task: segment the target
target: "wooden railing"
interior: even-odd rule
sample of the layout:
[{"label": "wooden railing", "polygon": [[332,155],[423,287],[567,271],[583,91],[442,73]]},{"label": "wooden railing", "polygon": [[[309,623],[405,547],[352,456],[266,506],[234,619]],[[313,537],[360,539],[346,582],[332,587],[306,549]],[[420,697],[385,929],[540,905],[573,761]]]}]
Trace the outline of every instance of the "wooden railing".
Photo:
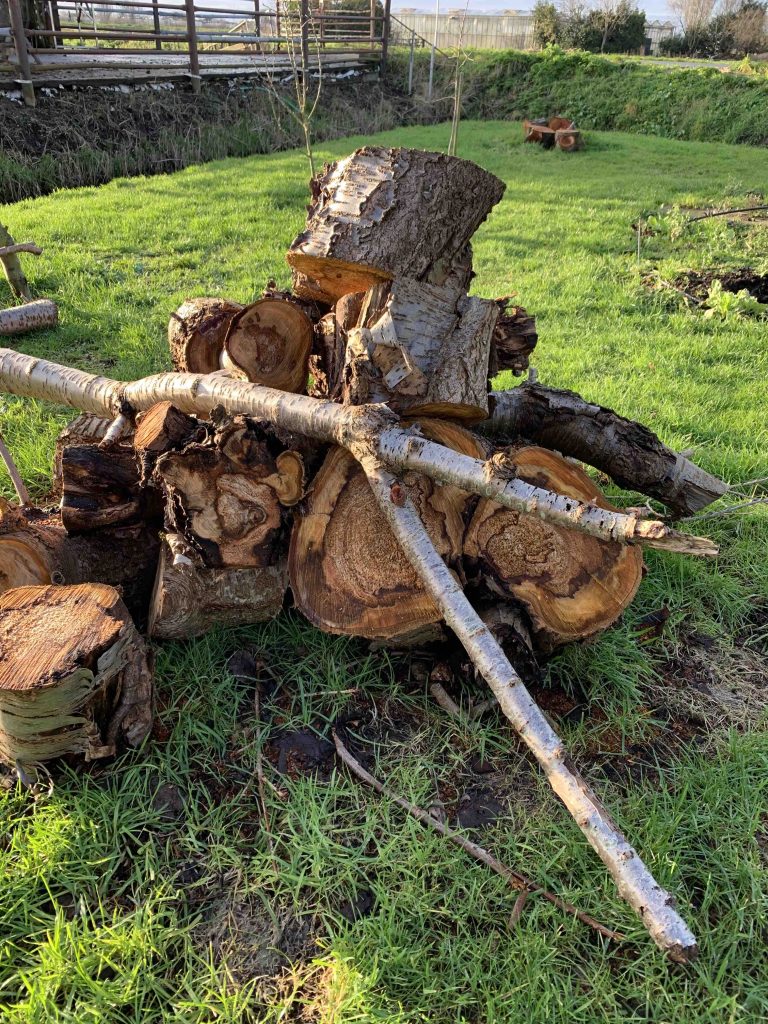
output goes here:
[{"label": "wooden railing", "polygon": [[47,0],[45,24],[32,27],[24,23],[21,0],[9,0],[11,33],[19,76],[16,80],[28,105],[35,106],[33,62],[45,60],[50,68],[53,55],[61,60],[54,66],[66,70],[70,56],[76,54],[80,68],[115,70],[117,55],[127,58],[118,65],[127,72],[134,56],[136,69],[146,70],[149,53],[160,63],[186,56],[186,74],[196,92],[202,87],[201,56],[209,52],[250,59],[267,67],[279,66],[281,57],[290,60],[291,68],[304,75],[345,46],[378,55],[381,72],[386,65],[389,31],[389,0],[385,0],[384,17],[373,0],[371,13],[337,10],[327,13],[310,9],[309,0],[294,0],[291,5],[262,10],[259,0],[253,0],[251,9],[206,6],[191,0],[107,0],[84,4],[71,0]]}]

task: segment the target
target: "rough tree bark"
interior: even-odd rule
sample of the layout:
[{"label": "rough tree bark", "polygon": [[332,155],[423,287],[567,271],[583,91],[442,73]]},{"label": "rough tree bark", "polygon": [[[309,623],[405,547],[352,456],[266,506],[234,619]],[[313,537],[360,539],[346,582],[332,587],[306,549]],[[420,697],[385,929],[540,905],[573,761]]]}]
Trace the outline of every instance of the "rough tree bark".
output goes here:
[{"label": "rough tree bark", "polygon": [[514,479],[495,471],[493,465],[449,449],[418,435],[414,428],[401,428],[392,413],[378,406],[350,407],[319,399],[276,391],[262,386],[231,380],[225,375],[161,374],[126,384],[28,356],[9,349],[0,349],[0,389],[22,396],[52,400],[75,406],[84,411],[114,416],[127,405],[137,412],[163,401],[170,401],[183,412],[207,417],[218,406],[231,415],[242,413],[304,436],[350,448],[361,443],[370,444],[380,460],[392,470],[412,470],[494,500],[500,504],[600,538],[708,557],[716,555],[718,548],[710,540],[678,533],[659,521],[607,511]]},{"label": "rough tree bark", "polygon": [[[289,554],[290,584],[297,608],[313,623],[327,632],[398,642],[441,620],[441,613],[404,556],[374,498],[361,467],[352,454],[341,448],[332,448],[314,480],[302,509],[296,513]],[[402,498],[407,493],[418,508],[432,541],[449,566],[460,573],[465,523],[470,494],[455,487],[438,485],[424,476],[404,474]],[[484,452],[477,439],[457,425],[438,420],[420,420],[420,427],[425,435],[456,450],[481,458]]]},{"label": "rough tree bark", "polygon": [[96,445],[69,445],[63,449],[61,458],[62,488],[60,508],[62,524],[69,533],[80,533],[108,527],[132,525],[145,519],[146,508],[136,456],[130,444],[120,444],[103,449]]},{"label": "rough tree bark", "polygon": [[[547,650],[564,643],[583,639],[607,628],[620,616],[635,596],[642,578],[643,561],[640,549],[605,541],[556,527],[536,517],[521,514],[481,498],[466,530],[465,543],[468,576],[477,575],[494,593],[521,603],[528,613],[538,648]],[[553,452],[535,446],[507,450],[505,461],[516,477],[607,509],[612,508],[585,473]]]},{"label": "rough tree bark", "polygon": [[54,327],[58,322],[58,310],[55,303],[47,299],[37,299],[18,306],[0,310],[0,336],[13,336],[48,327]]},{"label": "rough tree bark", "polygon": [[522,437],[582,461],[602,471],[621,486],[657,499],[669,507],[676,516],[686,516],[695,513],[727,492],[728,485],[703,470],[662,443],[656,435],[643,425],[624,418],[612,410],[587,401],[574,392],[525,383],[508,391],[492,393],[492,417],[478,428],[486,432]]},{"label": "rough tree bark", "polygon": [[348,332],[344,374],[343,400],[352,404],[384,402],[396,413],[477,421],[485,417],[488,406],[488,376],[491,341],[499,312],[496,302],[466,296],[449,288],[399,278],[394,281],[376,284],[366,295],[362,305],[358,326]]},{"label": "rough tree bark", "polygon": [[504,193],[504,183],[471,162],[419,150],[364,147],[345,159],[327,167],[312,181],[312,199],[305,229],[293,242],[286,257],[296,274],[293,287],[297,294],[332,302],[346,294],[368,290],[376,282],[402,276],[465,288],[472,272],[469,239]]},{"label": "rough tree bark", "polygon": [[90,760],[114,755],[121,741],[138,746],[152,726],[152,679],[146,648],[115,588],[91,583],[73,586],[33,586],[17,588],[0,596],[0,757],[9,764],[41,762],[70,754],[79,754]]}]

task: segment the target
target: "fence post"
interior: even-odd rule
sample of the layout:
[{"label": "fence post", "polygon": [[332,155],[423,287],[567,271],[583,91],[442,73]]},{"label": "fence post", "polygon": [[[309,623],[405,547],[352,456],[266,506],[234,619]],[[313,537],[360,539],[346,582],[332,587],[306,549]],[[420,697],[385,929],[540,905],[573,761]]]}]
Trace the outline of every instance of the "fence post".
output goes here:
[{"label": "fence post", "polygon": [[[158,4],[158,0],[153,0],[152,8],[153,20],[153,27],[156,34],[160,34],[160,18]],[[154,45],[156,50],[162,50],[162,41],[158,38]]]},{"label": "fence post", "polygon": [[[255,35],[260,38],[261,35],[260,0],[254,0],[254,9]],[[260,44],[256,44],[258,50],[260,48]]]},{"label": "fence post", "polygon": [[435,21],[432,47],[430,59],[428,87],[428,99],[432,100],[433,90],[433,86],[435,59],[438,38],[439,24],[439,0],[436,0],[435,11],[434,17]]},{"label": "fence post", "polygon": [[415,43],[416,33],[412,30],[411,36],[409,61],[408,80],[408,95],[412,95],[413,91],[414,59]]},{"label": "fence post", "polygon": [[[53,30],[56,32],[61,32],[61,23],[57,0],[49,0],[49,5]],[[54,36],[54,46],[58,48],[64,45],[62,40],[61,40],[56,36]]]},{"label": "fence post", "polygon": [[190,68],[189,75],[191,82],[193,92],[198,93],[201,91],[201,80],[197,42],[195,16],[195,11],[194,0],[185,0],[185,6],[187,30],[189,55],[189,64]]},{"label": "fence post", "polygon": [[373,48],[377,36],[376,29],[377,0],[370,0],[370,28],[369,35],[371,46]]},{"label": "fence post", "polygon": [[32,81],[27,42],[20,0],[9,0],[9,9],[12,34],[16,52],[19,69],[22,77],[17,81],[20,86],[25,104],[30,107],[36,107],[36,100]]},{"label": "fence post", "polygon": [[305,83],[309,80],[309,0],[300,0],[300,25],[301,47],[301,66],[302,76]]},{"label": "fence post", "polygon": [[384,13],[382,30],[381,45],[380,74],[380,78],[384,77],[386,70],[388,51],[391,1],[392,0],[384,0]]}]

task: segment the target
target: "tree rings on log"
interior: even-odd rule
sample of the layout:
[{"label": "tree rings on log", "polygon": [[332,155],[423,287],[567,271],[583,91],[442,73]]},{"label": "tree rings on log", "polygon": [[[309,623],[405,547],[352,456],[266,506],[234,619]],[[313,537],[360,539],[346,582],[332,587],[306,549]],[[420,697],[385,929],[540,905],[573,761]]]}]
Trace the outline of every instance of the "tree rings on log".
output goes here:
[{"label": "tree rings on log", "polygon": [[[394,536],[357,460],[343,448],[333,448],[328,454],[295,521],[289,552],[289,576],[296,606],[312,623],[327,632],[391,641],[412,633],[441,620],[441,613],[427,592]],[[467,493],[453,486],[438,485],[426,477],[408,473],[403,476],[404,489],[415,504],[438,552],[452,568],[460,572],[464,519],[472,499]],[[483,458],[486,453],[477,439],[457,425],[442,421],[419,420],[424,436],[472,457]]]},{"label": "tree rings on log", "polygon": [[81,754],[88,760],[114,755],[121,740],[136,746],[146,737],[152,725],[152,677],[144,644],[115,588],[90,583],[73,586],[31,586],[11,590],[0,596],[0,758],[10,764],[40,762],[70,754]]},{"label": "tree rings on log", "polygon": [[263,298],[236,313],[230,322],[225,339],[222,367],[234,369],[237,375],[255,383],[293,393],[306,393],[309,370],[309,359],[313,338],[313,324],[309,317],[297,303],[284,298]]},{"label": "tree rings on log", "polygon": [[[635,595],[642,577],[642,552],[638,547],[603,541],[583,533],[551,525],[536,516],[520,513],[483,498],[478,504],[466,531],[465,548],[467,574],[477,574],[493,592],[520,602],[528,612],[537,641],[545,647],[583,639],[605,629],[619,617]],[[508,462],[520,480],[608,509],[612,508],[584,471],[549,450],[534,447],[508,451]]]},{"label": "tree rings on log", "polygon": [[220,369],[220,361],[228,328],[234,315],[244,309],[241,304],[218,298],[199,298],[186,301],[171,316],[168,326],[168,342],[174,367],[179,371],[203,374],[212,373]]},{"label": "tree rings on log", "polygon": [[377,284],[366,295],[360,312],[359,325],[348,333],[343,397],[350,405],[381,401],[400,414],[460,418],[470,422],[484,419],[488,408],[488,374],[492,335],[500,312],[494,301],[468,297],[451,289],[399,277],[395,281]]},{"label": "tree rings on log", "polygon": [[274,617],[281,611],[288,583],[287,571],[284,561],[260,568],[235,568],[209,569],[186,558],[175,559],[167,544],[163,544],[151,605],[148,630],[150,636],[157,639],[184,639],[198,636],[215,627],[230,627],[265,621]]},{"label": "tree rings on log", "polygon": [[396,149],[366,146],[345,159],[328,166],[311,182],[312,196],[305,230],[293,241],[286,258],[294,271],[294,289],[300,295],[332,302],[346,294],[365,291],[379,281],[404,276],[427,281],[436,265],[443,283],[458,277],[457,262],[466,270],[469,239],[502,196],[505,186],[498,178],[470,162],[442,154],[413,149]]}]

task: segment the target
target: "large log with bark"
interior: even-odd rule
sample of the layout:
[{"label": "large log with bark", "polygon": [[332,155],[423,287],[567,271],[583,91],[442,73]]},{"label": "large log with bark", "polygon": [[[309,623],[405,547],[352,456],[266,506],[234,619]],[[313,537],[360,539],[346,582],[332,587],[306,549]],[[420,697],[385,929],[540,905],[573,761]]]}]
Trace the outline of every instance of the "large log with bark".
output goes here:
[{"label": "large log with bark", "polygon": [[311,182],[312,196],[305,230],[293,241],[286,258],[295,272],[294,289],[300,295],[332,302],[346,294],[365,291],[380,281],[402,276],[466,289],[471,276],[470,238],[503,194],[505,184],[473,163],[439,153],[366,146],[345,159],[328,166]]},{"label": "large log with bark", "polygon": [[147,510],[141,485],[139,469],[133,447],[129,444],[121,444],[103,448],[96,444],[86,445],[70,445],[63,448],[61,459],[62,487],[60,508],[62,524],[69,533],[80,533],[108,527],[132,525],[145,520]]},{"label": "large log with bark", "polygon": [[[527,610],[539,647],[546,649],[589,637],[607,628],[617,620],[635,596],[642,578],[643,560],[639,549],[564,530],[531,515],[524,515],[481,498],[467,528],[464,546],[469,574],[478,576],[496,594],[519,603]],[[551,451],[537,447],[523,447],[502,452],[505,463],[517,478],[607,509],[613,509],[584,471]]]},{"label": "large log with bark", "polygon": [[666,446],[648,427],[623,417],[612,410],[587,401],[574,392],[525,383],[518,387],[492,395],[492,416],[480,429],[509,436],[517,435],[582,461],[604,472],[619,485],[662,501],[676,516],[686,516],[698,511],[726,493],[729,486]]},{"label": "large log with bark", "polygon": [[[297,513],[289,551],[290,584],[296,606],[311,622],[328,632],[394,641],[410,636],[441,620],[440,612],[404,556],[378,506],[363,471],[356,459],[342,448],[332,448],[314,480],[302,508]],[[455,486],[438,484],[415,474],[405,474],[399,492],[393,492],[392,501],[405,501],[407,495],[416,504],[436,548],[447,564],[460,574],[465,523],[471,495]],[[439,420],[419,420],[419,426],[424,435],[460,452],[481,458],[485,452],[480,442],[460,426]]]},{"label": "large log with bark", "polygon": [[225,337],[221,366],[250,381],[289,392],[302,393],[306,391],[309,373],[309,358],[313,340],[313,323],[298,303],[282,297],[266,297],[235,313],[230,322]]},{"label": "large log with bark", "polygon": [[452,289],[402,278],[389,282],[382,282],[370,289],[363,300],[357,327],[347,332],[343,393],[344,402],[355,404],[383,402],[400,414],[458,418],[469,421],[483,420],[488,408],[488,378],[491,343],[499,312],[496,302],[467,296]]},{"label": "large log with bark", "polygon": [[0,594],[0,759],[10,764],[43,762],[73,753],[91,760],[114,755],[122,742],[138,746],[152,726],[152,678],[146,648],[116,589],[92,583],[73,586],[26,586]]}]

